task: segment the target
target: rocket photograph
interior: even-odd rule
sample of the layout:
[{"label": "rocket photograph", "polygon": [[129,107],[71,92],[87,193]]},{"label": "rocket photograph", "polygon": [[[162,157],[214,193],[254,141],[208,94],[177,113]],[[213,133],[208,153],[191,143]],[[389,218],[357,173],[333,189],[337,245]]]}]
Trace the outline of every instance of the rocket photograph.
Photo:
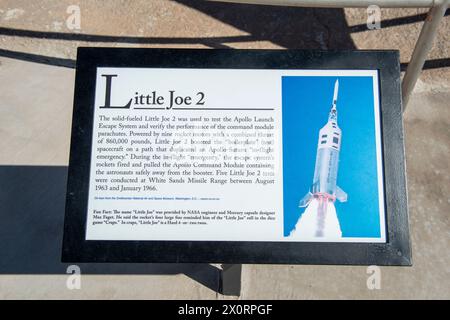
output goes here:
[{"label": "rocket photograph", "polygon": [[287,241],[328,242],[385,242],[385,226],[381,144],[379,133],[380,126],[377,96],[378,84],[376,71],[335,70],[330,72],[299,76],[286,76],[282,78],[283,154],[283,210],[284,224],[283,235]]},{"label": "rocket photograph", "polygon": [[299,208],[306,208],[290,236],[294,237],[299,234],[303,237],[311,238],[327,236],[329,238],[340,238],[342,235],[334,204],[335,200],[342,202],[347,202],[347,195],[337,184],[337,179],[339,163],[339,156],[342,137],[342,132],[338,125],[337,103],[339,86],[339,80],[335,80],[333,99],[327,122],[320,130],[318,140],[313,182],[311,188],[307,193],[299,202]]}]

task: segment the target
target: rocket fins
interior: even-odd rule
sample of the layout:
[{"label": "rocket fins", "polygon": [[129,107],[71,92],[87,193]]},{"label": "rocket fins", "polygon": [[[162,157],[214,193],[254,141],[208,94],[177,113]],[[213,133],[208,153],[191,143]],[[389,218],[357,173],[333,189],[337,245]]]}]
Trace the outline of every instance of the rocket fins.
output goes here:
[{"label": "rocket fins", "polygon": [[348,197],[346,193],[338,186],[337,185],[336,192],[336,196],[337,200],[339,200],[341,202],[346,202]]},{"label": "rocket fins", "polygon": [[304,207],[308,206],[308,205],[311,201],[313,197],[312,198],[312,194],[313,193],[309,192],[299,201],[299,207]]}]

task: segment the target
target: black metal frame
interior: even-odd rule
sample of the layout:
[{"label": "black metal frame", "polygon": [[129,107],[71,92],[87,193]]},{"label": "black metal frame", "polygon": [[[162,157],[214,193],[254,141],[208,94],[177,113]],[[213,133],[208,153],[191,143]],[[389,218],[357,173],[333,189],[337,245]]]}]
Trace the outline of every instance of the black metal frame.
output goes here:
[{"label": "black metal frame", "polygon": [[[234,264],[249,263],[294,264],[395,265],[411,266],[411,252],[409,239],[401,99],[400,88],[400,68],[398,51],[314,51],[292,50],[227,50],[170,49],[89,48],[78,48],[72,131],[62,258],[63,262],[198,262]],[[336,243],[280,242],[202,241],[99,241],[85,240],[94,104],[96,67],[189,68],[277,69],[376,69],[379,73],[380,106],[384,172],[385,181],[386,243]]]}]

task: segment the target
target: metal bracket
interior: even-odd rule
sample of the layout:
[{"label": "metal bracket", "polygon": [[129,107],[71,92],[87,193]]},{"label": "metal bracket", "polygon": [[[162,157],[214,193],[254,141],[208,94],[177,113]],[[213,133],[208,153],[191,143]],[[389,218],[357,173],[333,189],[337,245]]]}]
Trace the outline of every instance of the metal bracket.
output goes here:
[{"label": "metal bracket", "polygon": [[219,293],[223,295],[232,296],[240,296],[241,292],[241,284],[242,264],[221,264],[222,269],[219,277]]}]

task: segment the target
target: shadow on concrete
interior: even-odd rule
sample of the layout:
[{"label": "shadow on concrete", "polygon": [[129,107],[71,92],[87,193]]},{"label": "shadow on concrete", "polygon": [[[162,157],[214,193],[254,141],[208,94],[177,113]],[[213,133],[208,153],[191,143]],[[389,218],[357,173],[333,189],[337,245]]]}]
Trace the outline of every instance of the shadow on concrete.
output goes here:
[{"label": "shadow on concrete", "polygon": [[[424,70],[431,69],[436,69],[441,68],[450,67],[450,58],[444,58],[440,59],[434,59],[426,60],[423,67]],[[408,63],[401,63],[400,65],[401,71],[406,71],[407,67],[408,67]]]},{"label": "shadow on concrete", "polygon": [[[306,8],[241,4],[209,2],[194,0],[175,0],[180,4],[196,10],[247,33],[247,35],[210,37],[146,37],[102,35],[25,30],[0,27],[0,35],[49,40],[57,40],[100,43],[113,43],[167,45],[196,45],[200,44],[212,48],[230,48],[231,44],[266,41],[290,49],[320,49],[345,50],[356,49],[350,35],[357,32],[363,32],[368,30],[366,24],[348,26],[343,9]],[[75,68],[75,60],[47,56],[9,50],[0,49],[0,56],[32,62],[62,67]],[[426,14],[419,14],[415,15],[390,19],[381,21],[381,27],[385,28],[420,22],[425,19]],[[450,67],[450,57],[426,61],[424,69]],[[402,71],[406,70],[407,63],[401,63]],[[446,16],[450,15],[450,10],[446,10]]]},{"label": "shadow on concrete", "polygon": [[71,59],[60,58],[33,54],[22,52],[0,49],[0,57],[10,58],[30,62],[48,65],[60,67],[75,68],[76,64],[76,61]]},{"label": "shadow on concrete", "polygon": [[223,42],[242,42],[255,41],[256,39],[250,35],[236,36],[212,37],[154,37],[120,36],[100,35],[76,33],[53,32],[18,29],[0,27],[0,35],[11,36],[49,40],[80,41],[85,42],[117,43],[138,44],[175,44],[203,44],[210,47],[220,46]]},{"label": "shadow on concrete", "polygon": [[[65,274],[70,263],[61,263],[61,255],[67,174],[67,167],[61,166],[0,166],[0,274]],[[167,264],[131,263],[82,263],[77,264],[81,269],[82,274],[119,274],[166,275],[183,274],[216,292],[220,290],[220,269],[208,264]]]},{"label": "shadow on concrete", "polygon": [[258,5],[214,2],[191,0],[174,0],[177,2],[247,33],[256,41],[267,41],[285,48],[294,49],[356,49],[351,38],[343,9],[326,9],[278,6]]},{"label": "shadow on concrete", "polygon": [[[75,33],[37,31],[0,27],[0,35],[51,40],[104,43],[151,44],[155,45],[162,44],[179,44],[188,45],[200,44],[212,48],[230,48],[227,44],[249,42],[268,41],[285,48],[320,49],[355,49],[346,21],[344,11],[340,9],[325,9],[290,7],[241,4],[225,3],[220,3],[201,1],[176,0],[176,2],[196,10],[247,33],[247,35],[210,37],[146,37],[102,35]],[[202,24],[200,15],[198,23]]]}]

